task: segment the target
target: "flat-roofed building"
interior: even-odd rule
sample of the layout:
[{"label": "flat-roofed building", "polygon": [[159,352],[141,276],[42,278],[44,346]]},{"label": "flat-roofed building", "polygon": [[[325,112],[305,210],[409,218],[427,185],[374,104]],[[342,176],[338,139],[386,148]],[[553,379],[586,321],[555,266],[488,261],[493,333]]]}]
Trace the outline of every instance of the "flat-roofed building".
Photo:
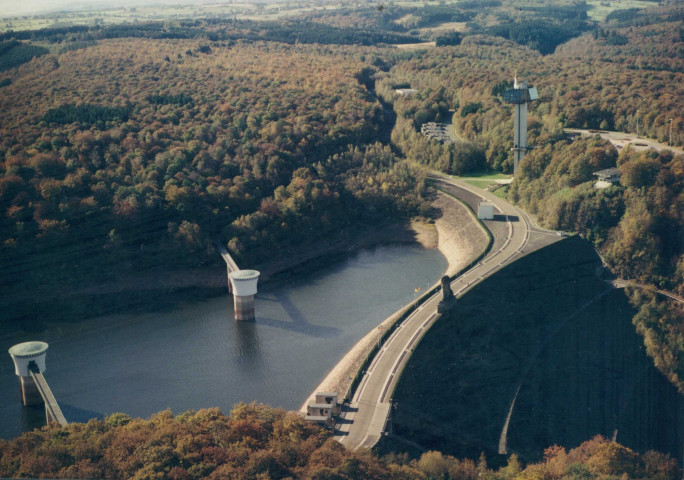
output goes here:
[{"label": "flat-roofed building", "polygon": [[608,187],[615,184],[620,184],[621,174],[620,170],[614,167],[595,172],[592,174],[597,177],[597,181],[594,186],[599,189]]}]

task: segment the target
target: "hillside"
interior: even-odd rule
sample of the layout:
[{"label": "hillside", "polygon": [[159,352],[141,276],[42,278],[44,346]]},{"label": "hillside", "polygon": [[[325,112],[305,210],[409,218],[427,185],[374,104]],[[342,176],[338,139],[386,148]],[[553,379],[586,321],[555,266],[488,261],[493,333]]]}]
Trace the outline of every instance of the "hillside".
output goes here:
[{"label": "hillside", "polygon": [[103,41],[85,48],[41,56],[13,71],[11,84],[3,86],[0,98],[0,172],[2,293],[0,300],[7,321],[20,321],[30,326],[51,316],[81,316],[89,307],[73,308],[70,293],[102,282],[123,281],[144,272],[218,267],[222,260],[214,249],[214,239],[225,243],[240,264],[259,262],[274,256],[284,257],[317,244],[343,241],[363,226],[383,224],[427,212],[430,205],[420,196],[424,187],[423,176],[375,140],[385,121],[382,107],[363,83],[362,50],[334,48],[324,53],[313,47],[271,43],[236,45],[189,40],[128,38]]}]

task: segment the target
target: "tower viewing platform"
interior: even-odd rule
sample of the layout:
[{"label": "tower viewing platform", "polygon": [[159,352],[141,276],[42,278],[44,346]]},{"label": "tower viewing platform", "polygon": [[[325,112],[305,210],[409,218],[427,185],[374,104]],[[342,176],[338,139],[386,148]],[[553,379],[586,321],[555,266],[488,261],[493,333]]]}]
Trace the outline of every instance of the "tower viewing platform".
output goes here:
[{"label": "tower viewing platform", "polygon": [[45,360],[48,344],[40,341],[31,341],[14,345],[9,349],[9,353],[13,360],[15,368],[15,374],[19,377],[20,383],[22,402],[24,406],[32,406],[44,404],[47,424],[55,422],[63,426],[68,424],[43,374],[46,369]]},{"label": "tower viewing platform", "polygon": [[538,93],[536,88],[528,86],[526,81],[519,82],[516,77],[514,80],[514,88],[504,91],[504,101],[514,105],[514,176],[517,176],[517,172],[519,163],[525,155],[528,149],[527,142],[527,118],[528,104],[533,101],[538,99]]}]

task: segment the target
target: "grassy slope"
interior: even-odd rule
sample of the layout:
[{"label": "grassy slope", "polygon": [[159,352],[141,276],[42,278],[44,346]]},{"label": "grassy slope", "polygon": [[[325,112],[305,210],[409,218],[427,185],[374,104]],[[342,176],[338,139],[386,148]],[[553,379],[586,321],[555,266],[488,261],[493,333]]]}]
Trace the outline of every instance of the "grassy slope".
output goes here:
[{"label": "grassy slope", "polygon": [[[683,399],[652,366],[631,324],[633,312],[621,290],[600,295],[609,287],[593,275],[600,262],[591,247],[575,236],[522,259],[481,284],[459,302],[450,314],[439,320],[416,349],[395,393],[399,405],[394,417],[394,432],[430,448],[459,456],[476,457],[483,449],[490,457],[496,454],[501,428],[519,381],[524,378],[509,429],[509,450],[529,460],[538,457],[546,447],[555,444],[573,447],[596,434],[611,437],[617,427],[620,443],[640,450],[656,449],[678,455],[682,452],[681,436],[684,413]],[[595,298],[584,310],[580,308]]]}]

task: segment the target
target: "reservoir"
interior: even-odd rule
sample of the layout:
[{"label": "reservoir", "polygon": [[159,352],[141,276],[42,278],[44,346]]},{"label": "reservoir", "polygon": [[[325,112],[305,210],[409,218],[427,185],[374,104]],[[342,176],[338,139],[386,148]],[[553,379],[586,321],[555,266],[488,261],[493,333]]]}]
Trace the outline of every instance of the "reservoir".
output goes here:
[{"label": "reservoir", "polygon": [[27,334],[7,328],[0,333],[0,346],[4,356],[0,362],[0,438],[10,438],[45,421],[42,409],[24,409],[21,405],[18,382],[8,350],[13,345],[30,339],[49,343],[45,376],[68,421],[79,422],[117,412],[143,418],[169,407],[175,415],[189,409],[219,407],[227,414],[235,403],[256,401],[291,410],[297,410],[329,371],[354,344],[379,323],[437,282],[447,267],[446,260],[437,249],[426,249],[414,244],[399,244],[362,250],[322,271],[291,279],[286,284],[270,287],[264,284],[255,298],[256,323],[236,323],[233,318],[232,299],[229,295],[175,306],[166,311],[141,314],[114,315],[54,326],[45,331]]}]

